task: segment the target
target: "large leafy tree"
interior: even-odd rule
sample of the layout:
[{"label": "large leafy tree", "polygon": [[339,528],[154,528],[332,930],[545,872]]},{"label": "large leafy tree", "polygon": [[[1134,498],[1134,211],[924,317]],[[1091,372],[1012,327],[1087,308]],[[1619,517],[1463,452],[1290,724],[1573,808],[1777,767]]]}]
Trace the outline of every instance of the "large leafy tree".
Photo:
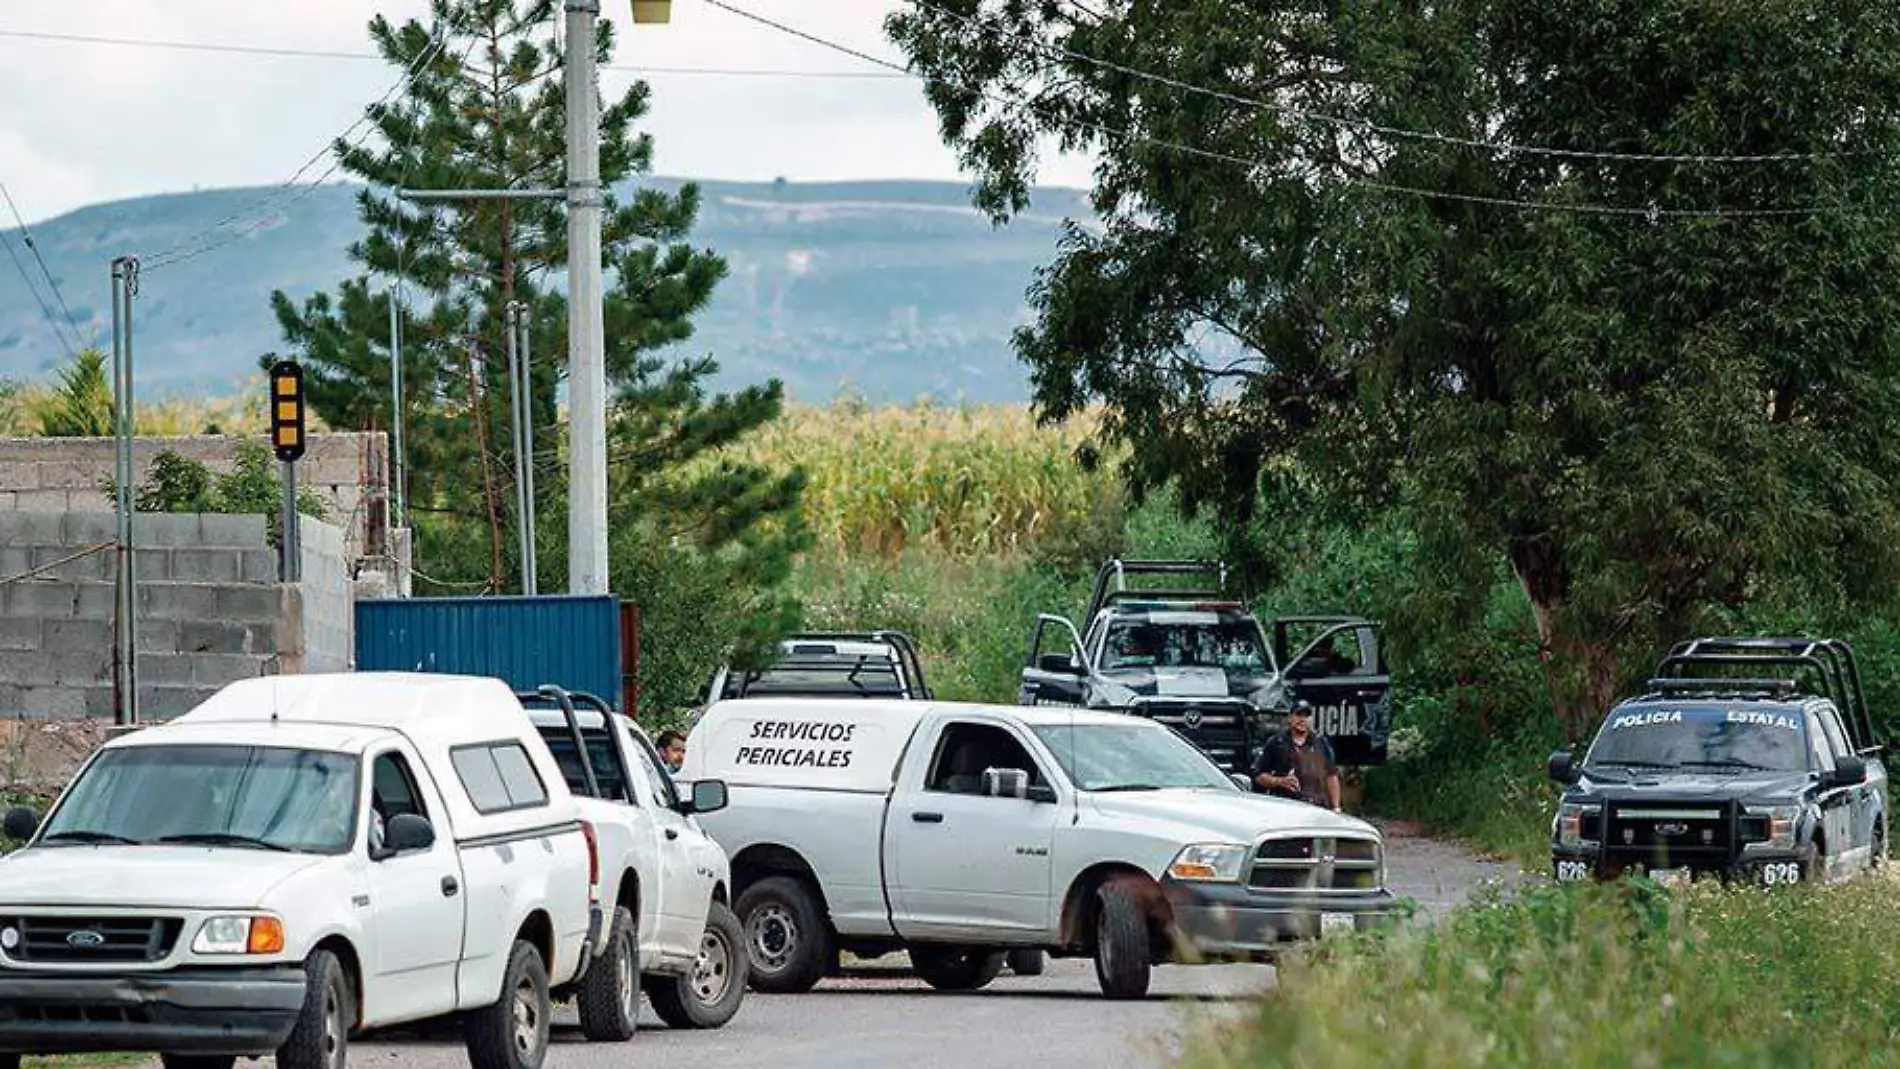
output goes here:
[{"label": "large leafy tree", "polygon": [[1002,219],[1024,207],[1043,138],[1099,154],[1094,199],[1106,228],[1073,231],[1031,292],[1038,318],[1016,338],[1047,418],[1103,403],[1137,491],[1174,482],[1188,507],[1216,512],[1244,551],[1271,563],[1258,537],[1285,510],[1328,516],[1404,508],[1416,535],[1413,609],[1440,628],[1457,628],[1500,572],[1516,579],[1534,612],[1559,716],[1579,732],[1653,647],[1778,584],[1816,603],[1892,596],[1900,570],[1895,431],[1900,408],[1900,215],[1893,212],[1900,145],[1900,9],[1835,0],[1721,4],[1692,0],[1464,0],[1426,5],[1350,0],[908,0],[887,28],[924,76],[945,137],[979,175],[977,201]]},{"label": "large leafy tree", "polygon": [[[365,233],[349,250],[365,273],[298,303],[277,292],[272,301],[287,344],[304,362],[311,406],[331,427],[390,427],[390,281],[401,279],[411,299],[401,310],[408,488],[422,588],[509,590],[519,577],[505,310],[518,301],[530,325],[541,588],[558,589],[564,578],[565,445],[555,393],[567,372],[566,208],[560,199],[497,199],[415,203],[395,197],[394,189],[551,189],[565,182],[562,9],[557,0],[432,0],[431,24],[373,19],[368,34],[393,69],[411,74],[406,90],[368,111],[373,138],[337,140],[341,169],[366,183],[357,200]],[[727,268],[722,258],[687,242],[701,202],[698,189],[621,191],[651,166],[651,140],[634,129],[648,109],[648,86],[640,82],[603,103],[598,132],[604,208],[606,366],[614,398],[610,415],[614,529],[640,532],[676,568],[777,576],[799,539],[784,515],[793,511],[803,476],[714,462],[716,450],[778,415],[783,399],[778,381],[730,394],[709,395],[703,383],[718,367],[711,359],[663,360],[657,351],[692,337],[692,316],[704,307]],[[650,577],[628,537],[619,537],[612,562],[616,589],[643,600],[653,593],[631,585]],[[731,628],[783,613],[769,585],[740,592]],[[614,22],[603,18],[593,48],[602,65],[614,54]],[[717,631],[722,621],[701,617],[696,626]]]}]

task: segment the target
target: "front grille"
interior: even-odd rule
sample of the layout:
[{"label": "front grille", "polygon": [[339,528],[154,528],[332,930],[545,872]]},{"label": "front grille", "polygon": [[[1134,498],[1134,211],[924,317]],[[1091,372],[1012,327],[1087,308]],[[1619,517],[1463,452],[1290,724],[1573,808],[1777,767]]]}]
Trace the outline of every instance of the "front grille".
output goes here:
[{"label": "front grille", "polygon": [[1256,850],[1249,880],[1250,886],[1258,890],[1358,891],[1379,889],[1380,848],[1375,840],[1350,838],[1283,838],[1264,841]]},{"label": "front grille", "polygon": [[63,1024],[146,1025],[154,1022],[149,1008],[141,1005],[121,1006],[46,1003],[20,1006],[0,1006],[0,1021],[13,1021],[34,1024]]},{"label": "front grille", "polygon": [[18,932],[18,944],[7,951],[14,960],[25,963],[62,964],[156,962],[169,955],[183,926],[180,918],[43,916],[0,917],[0,925]]},{"label": "front grille", "polygon": [[1160,699],[1141,701],[1132,706],[1131,712],[1171,728],[1226,771],[1247,774],[1251,771],[1253,757],[1250,742],[1249,720],[1251,707],[1242,702],[1227,702]]},{"label": "front grille", "polygon": [[1737,826],[1731,805],[1724,803],[1694,804],[1644,803],[1610,806],[1606,814],[1603,845],[1606,852],[1628,856],[1639,855],[1657,865],[1719,862],[1729,858]]}]

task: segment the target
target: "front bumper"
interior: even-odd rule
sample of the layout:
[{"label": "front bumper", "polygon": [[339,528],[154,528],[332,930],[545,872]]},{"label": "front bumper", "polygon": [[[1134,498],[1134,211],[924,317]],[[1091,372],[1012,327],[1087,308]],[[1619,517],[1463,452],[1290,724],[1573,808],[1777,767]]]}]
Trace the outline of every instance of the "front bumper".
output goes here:
[{"label": "front bumper", "polygon": [[181,970],[147,973],[91,973],[0,971],[0,1052],[55,1054],[118,1052],[242,1055],[268,1055],[286,1042],[303,1008],[307,984],[304,970],[293,967],[217,970]]},{"label": "front bumper", "polygon": [[1553,845],[1551,851],[1551,875],[1559,882],[1597,881],[1610,883],[1627,875],[1645,875],[1668,880],[1714,879],[1726,884],[1777,886],[1811,880],[1815,867],[1815,852],[1811,844],[1780,848],[1752,842],[1742,848],[1740,857],[1694,857],[1657,860],[1640,852],[1605,851],[1594,845]]},{"label": "front bumper", "polygon": [[1161,886],[1171,908],[1174,927],[1181,945],[1175,957],[1191,960],[1269,960],[1292,945],[1322,939],[1333,935],[1375,929],[1393,920],[1400,913],[1396,897],[1388,890],[1337,892],[1259,891],[1242,884],[1184,882],[1164,878]]}]

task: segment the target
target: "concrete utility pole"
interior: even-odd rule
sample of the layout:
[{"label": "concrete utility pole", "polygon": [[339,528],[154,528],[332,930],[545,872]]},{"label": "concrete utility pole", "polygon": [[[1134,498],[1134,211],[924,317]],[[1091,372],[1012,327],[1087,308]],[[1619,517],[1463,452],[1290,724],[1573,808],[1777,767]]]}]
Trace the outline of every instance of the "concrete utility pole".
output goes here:
[{"label": "concrete utility pole", "polygon": [[567,200],[568,214],[570,381],[569,586],[570,594],[602,594],[608,591],[607,505],[604,344],[602,309],[601,191],[599,177],[598,114],[594,45],[600,0],[566,0],[566,38]]},{"label": "concrete utility pole", "polygon": [[[600,0],[566,0],[566,37],[567,187],[569,257],[570,419],[569,540],[569,593],[604,594],[609,590],[607,512],[606,397],[602,311],[601,188],[599,173],[599,102],[596,90],[595,26],[600,13]],[[670,21],[670,0],[631,0],[634,24],[663,24]]]}]

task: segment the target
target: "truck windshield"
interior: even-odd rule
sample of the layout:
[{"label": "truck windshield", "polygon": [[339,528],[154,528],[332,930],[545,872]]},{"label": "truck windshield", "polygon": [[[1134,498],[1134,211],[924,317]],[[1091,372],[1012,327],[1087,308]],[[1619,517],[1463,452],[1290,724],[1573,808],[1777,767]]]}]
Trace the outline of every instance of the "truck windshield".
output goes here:
[{"label": "truck windshield", "polygon": [[1798,772],[1807,770],[1806,734],[1801,714],[1776,710],[1745,710],[1703,705],[1618,711],[1611,714],[1590,750],[1585,767],[1593,771],[1651,768],[1729,769]]},{"label": "truck windshield", "polygon": [[1085,724],[1069,725],[1056,723],[1037,725],[1033,731],[1053,753],[1072,783],[1084,791],[1124,791],[1181,788],[1236,790],[1234,783],[1204,755],[1173,732],[1145,721],[1126,725]]},{"label": "truck windshield", "polygon": [[48,821],[39,841],[47,846],[64,843],[193,844],[284,851],[336,854],[347,851],[353,840],[358,806],[359,760],[349,754],[288,748],[233,745],[168,745],[130,747],[103,752],[83,773]]},{"label": "truck windshield", "polygon": [[1110,625],[1102,652],[1103,670],[1124,670],[1137,668],[1196,667],[1257,674],[1267,672],[1267,660],[1257,626],[1247,621],[1188,622],[1153,616],[1114,622]]}]

